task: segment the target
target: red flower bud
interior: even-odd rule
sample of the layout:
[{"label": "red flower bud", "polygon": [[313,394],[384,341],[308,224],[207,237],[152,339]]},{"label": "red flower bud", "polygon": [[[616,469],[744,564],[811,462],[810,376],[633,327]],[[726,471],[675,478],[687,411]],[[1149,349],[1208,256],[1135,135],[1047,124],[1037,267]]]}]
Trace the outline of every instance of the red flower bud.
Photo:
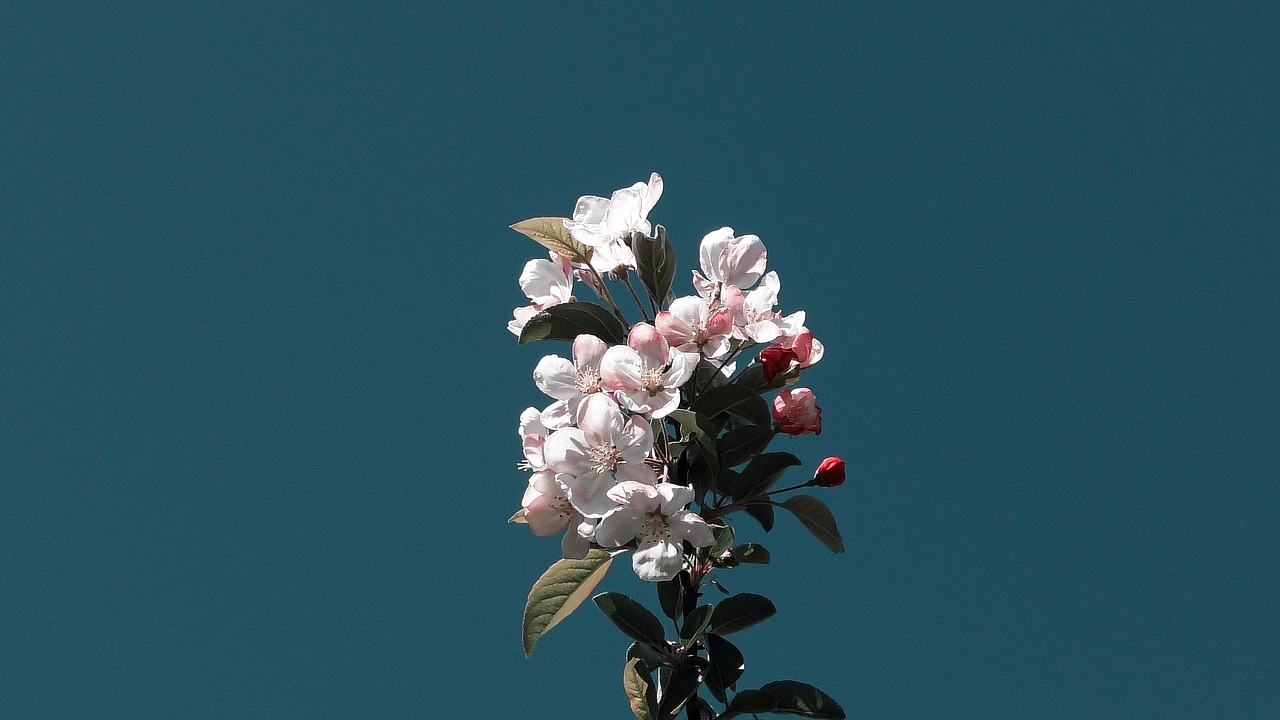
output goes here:
[{"label": "red flower bud", "polygon": [[842,484],[846,480],[845,461],[837,457],[827,457],[819,464],[811,484],[822,487],[834,487]]},{"label": "red flower bud", "polygon": [[766,382],[772,382],[776,376],[789,370],[793,360],[799,362],[799,358],[794,350],[775,345],[767,348],[759,354],[759,360],[762,366],[763,375]]}]

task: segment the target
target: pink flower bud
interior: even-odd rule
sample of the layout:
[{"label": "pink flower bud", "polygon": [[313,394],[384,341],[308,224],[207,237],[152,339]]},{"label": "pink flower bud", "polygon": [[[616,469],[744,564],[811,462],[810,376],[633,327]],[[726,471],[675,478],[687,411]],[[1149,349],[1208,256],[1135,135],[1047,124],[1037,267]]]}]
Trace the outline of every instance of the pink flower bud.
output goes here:
[{"label": "pink flower bud", "polygon": [[840,485],[846,480],[845,461],[838,457],[827,457],[818,466],[811,484],[822,487],[835,487]]},{"label": "pink flower bud", "polygon": [[817,406],[813,392],[807,388],[784,389],[774,400],[773,414],[779,431],[793,436],[809,433],[820,435],[822,429],[821,420],[821,408]]},{"label": "pink flower bud", "polygon": [[765,349],[759,355],[759,360],[762,366],[763,375],[766,382],[772,382],[776,376],[788,371],[793,360],[798,361],[798,355],[792,350],[775,345]]}]

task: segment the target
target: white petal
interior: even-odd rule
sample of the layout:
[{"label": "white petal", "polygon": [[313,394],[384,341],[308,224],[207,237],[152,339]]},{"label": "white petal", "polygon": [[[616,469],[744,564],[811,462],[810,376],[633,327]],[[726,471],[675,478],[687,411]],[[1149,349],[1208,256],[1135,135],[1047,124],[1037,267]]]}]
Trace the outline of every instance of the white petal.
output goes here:
[{"label": "white petal", "polygon": [[683,569],[683,559],[681,547],[676,543],[654,539],[643,541],[633,553],[633,569],[641,579],[651,582],[667,581],[673,578]]},{"label": "white petal", "polygon": [[533,378],[538,388],[550,397],[561,400],[567,400],[580,394],[576,387],[577,371],[573,363],[569,360],[556,355],[549,355],[543,357],[536,366],[533,374]]}]

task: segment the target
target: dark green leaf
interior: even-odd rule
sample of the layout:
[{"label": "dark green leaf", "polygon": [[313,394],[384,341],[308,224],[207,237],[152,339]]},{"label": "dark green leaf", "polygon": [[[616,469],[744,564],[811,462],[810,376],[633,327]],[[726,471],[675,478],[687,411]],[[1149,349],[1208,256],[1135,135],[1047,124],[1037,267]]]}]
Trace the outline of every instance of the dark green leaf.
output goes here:
[{"label": "dark green leaf", "polygon": [[711,619],[711,627],[716,634],[726,635],[754,625],[776,614],[776,608],[770,600],[764,596],[751,593],[741,593],[726,598],[717,605]]},{"label": "dark green leaf", "polygon": [[771,531],[774,525],[775,517],[773,506],[765,503],[749,504],[743,508],[745,512],[758,521],[766,533]]},{"label": "dark green leaf", "polygon": [[679,635],[686,647],[691,646],[693,641],[697,639],[710,621],[713,611],[713,605],[702,605],[692,611],[681,626]]},{"label": "dark green leaf", "polygon": [[714,633],[706,633],[705,640],[709,657],[709,665],[706,672],[705,683],[714,696],[721,702],[726,702],[726,690],[731,689],[742,675],[745,669],[744,658],[739,649],[729,641]]},{"label": "dark green leaf", "polygon": [[682,591],[681,578],[679,575],[673,579],[657,583],[657,593],[663,613],[669,618],[676,619],[681,611],[681,597]]},{"label": "dark green leaf", "polygon": [[794,384],[800,378],[800,369],[797,367],[778,375],[771,381],[765,381],[763,367],[757,363],[746,368],[734,379],[734,383],[748,388],[759,394],[779,389],[785,386]]},{"label": "dark green leaf", "polygon": [[763,495],[778,481],[787,468],[800,465],[800,460],[790,453],[780,452],[764,453],[757,456],[741,471],[742,478],[738,488],[740,498],[746,498]]},{"label": "dark green leaf", "polygon": [[763,425],[745,425],[728,431],[716,441],[720,459],[721,467],[733,467],[746,462],[764,451],[775,435],[771,424]]},{"label": "dark green leaf", "polygon": [[716,429],[706,418],[690,410],[678,409],[670,413],[667,417],[678,424],[683,434],[682,439],[691,439],[708,454],[714,456],[716,452]]},{"label": "dark green leaf", "polygon": [[526,235],[544,247],[575,263],[584,264],[590,261],[592,249],[573,238],[564,225],[565,218],[551,217],[540,217],[523,221],[510,226],[514,230]]},{"label": "dark green leaf", "polygon": [[653,709],[656,704],[656,697],[653,685],[646,672],[640,667],[641,663],[639,657],[629,661],[624,668],[623,677],[623,684],[633,713],[638,720],[653,720]]},{"label": "dark green leaf", "polygon": [[524,651],[528,657],[538,639],[575,610],[586,598],[605,575],[612,561],[613,553],[593,548],[584,559],[562,559],[553,564],[533,585],[524,610],[522,629]]},{"label": "dark green leaf", "polygon": [[699,361],[695,368],[692,378],[685,386],[699,391],[728,384],[729,380],[721,371],[719,362],[712,362],[704,359]]},{"label": "dark green leaf", "polygon": [[715,720],[724,720],[740,715],[766,713],[772,711],[776,705],[772,695],[756,690],[744,690],[736,694],[723,713]]},{"label": "dark green leaf", "polygon": [[664,644],[664,634],[660,620],[635,600],[623,594],[614,592],[606,592],[595,596],[593,600],[605,616],[627,635],[633,639],[657,645]]},{"label": "dark green leaf", "polygon": [[653,301],[660,306],[666,301],[677,270],[677,260],[675,252],[669,241],[664,226],[658,225],[655,232],[656,237],[652,238],[638,233],[632,236],[632,249],[636,259],[637,273]]},{"label": "dark green leaf", "polygon": [[771,560],[771,556],[768,550],[762,545],[755,543],[748,543],[732,549],[731,556],[740,563],[768,564]]},{"label": "dark green leaf", "polygon": [[734,538],[734,532],[731,526],[723,526],[725,527],[714,528],[715,543],[710,550],[709,557],[716,558],[724,554],[732,546]]},{"label": "dark green leaf", "polygon": [[701,677],[697,668],[689,665],[682,669],[675,672],[665,684],[656,715],[657,720],[667,720],[675,716],[695,693],[701,683]]},{"label": "dark green leaf", "polygon": [[626,331],[616,317],[603,307],[590,302],[578,301],[552,306],[538,313],[528,320],[519,338],[519,344],[545,339],[573,341],[579,334],[591,334],[610,344],[617,345],[626,343]]},{"label": "dark green leaf", "polygon": [[824,692],[813,686],[796,681],[785,680],[768,683],[759,690],[773,697],[775,704],[773,713],[831,720],[842,720],[847,717],[840,705]]},{"label": "dark green leaf", "polygon": [[780,504],[792,513],[822,544],[835,553],[842,553],[845,549],[844,544],[833,515],[824,503],[816,497],[805,495],[796,495]]},{"label": "dark green leaf", "polygon": [[687,480],[694,490],[695,497],[701,501],[714,484],[717,472],[711,461],[715,459],[714,453],[709,455],[698,446],[689,449],[686,455],[688,466]]},{"label": "dark green leaf", "polygon": [[637,666],[644,672],[649,673],[665,664],[663,657],[654,646],[643,642],[634,642],[628,649],[626,657],[629,661],[633,659],[638,659],[641,663]]},{"label": "dark green leaf", "polygon": [[772,417],[767,404],[761,397],[751,390],[739,385],[729,384],[704,390],[693,402],[690,407],[692,411],[715,423],[724,423],[732,419],[740,420],[744,423],[769,426],[772,422]]}]

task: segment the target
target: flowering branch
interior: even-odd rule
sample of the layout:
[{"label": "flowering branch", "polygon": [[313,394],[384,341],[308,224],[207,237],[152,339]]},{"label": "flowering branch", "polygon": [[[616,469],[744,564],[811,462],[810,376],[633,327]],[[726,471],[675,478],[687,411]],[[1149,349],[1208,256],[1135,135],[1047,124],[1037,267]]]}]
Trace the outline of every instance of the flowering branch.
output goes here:
[{"label": "flowering branch", "polygon": [[[780,503],[774,497],[807,487],[834,487],[845,481],[844,461],[827,457],[808,482],[774,490],[786,471],[802,462],[789,452],[765,452],[778,435],[821,434],[821,413],[811,389],[791,386],[824,355],[800,311],[786,316],[775,310],[781,285],[776,272],[766,272],[767,254],[761,239],[722,227],[701,239],[693,296],[673,296],[677,257],[664,229],[647,218],[663,191],[658,174],[608,197],[582,196],[570,218],[536,218],[511,226],[547,248],[550,258],[529,260],[519,282],[530,304],[515,310],[507,328],[523,343],[541,340],[571,341],[571,356],[544,355],[532,373],[535,383],[553,402],[521,413],[522,469],[531,472],[520,510],[512,518],[540,536],[561,535],[562,555],[534,585],[525,608],[523,636],[526,655],[539,638],[586,600],[618,555],[630,553],[633,572],[656,586],[659,611],[670,622],[670,636],[659,616],[625,594],[604,591],[591,599],[631,641],[622,681],[633,712],[641,720],[670,720],[683,711],[689,720],[721,720],[746,715],[775,714],[844,719],[840,705],[814,686],[787,679],[738,689],[746,668],[742,654],[726,637],[774,616],[777,608],[763,594],[726,592],[716,576],[743,563],[769,563],[770,552],[757,542],[737,544],[734,515],[740,511],[771,532],[776,508],[787,510],[827,548],[842,553],[844,543],[827,505],[812,495],[795,495]],[[631,325],[614,301],[606,277],[625,285],[642,319]],[[586,283],[605,306],[579,300],[572,294],[575,279]],[[738,372],[736,358],[757,344],[764,348]],[[708,585],[727,595],[712,603],[703,595]],[[636,274],[648,298],[642,298],[630,276]]]}]

